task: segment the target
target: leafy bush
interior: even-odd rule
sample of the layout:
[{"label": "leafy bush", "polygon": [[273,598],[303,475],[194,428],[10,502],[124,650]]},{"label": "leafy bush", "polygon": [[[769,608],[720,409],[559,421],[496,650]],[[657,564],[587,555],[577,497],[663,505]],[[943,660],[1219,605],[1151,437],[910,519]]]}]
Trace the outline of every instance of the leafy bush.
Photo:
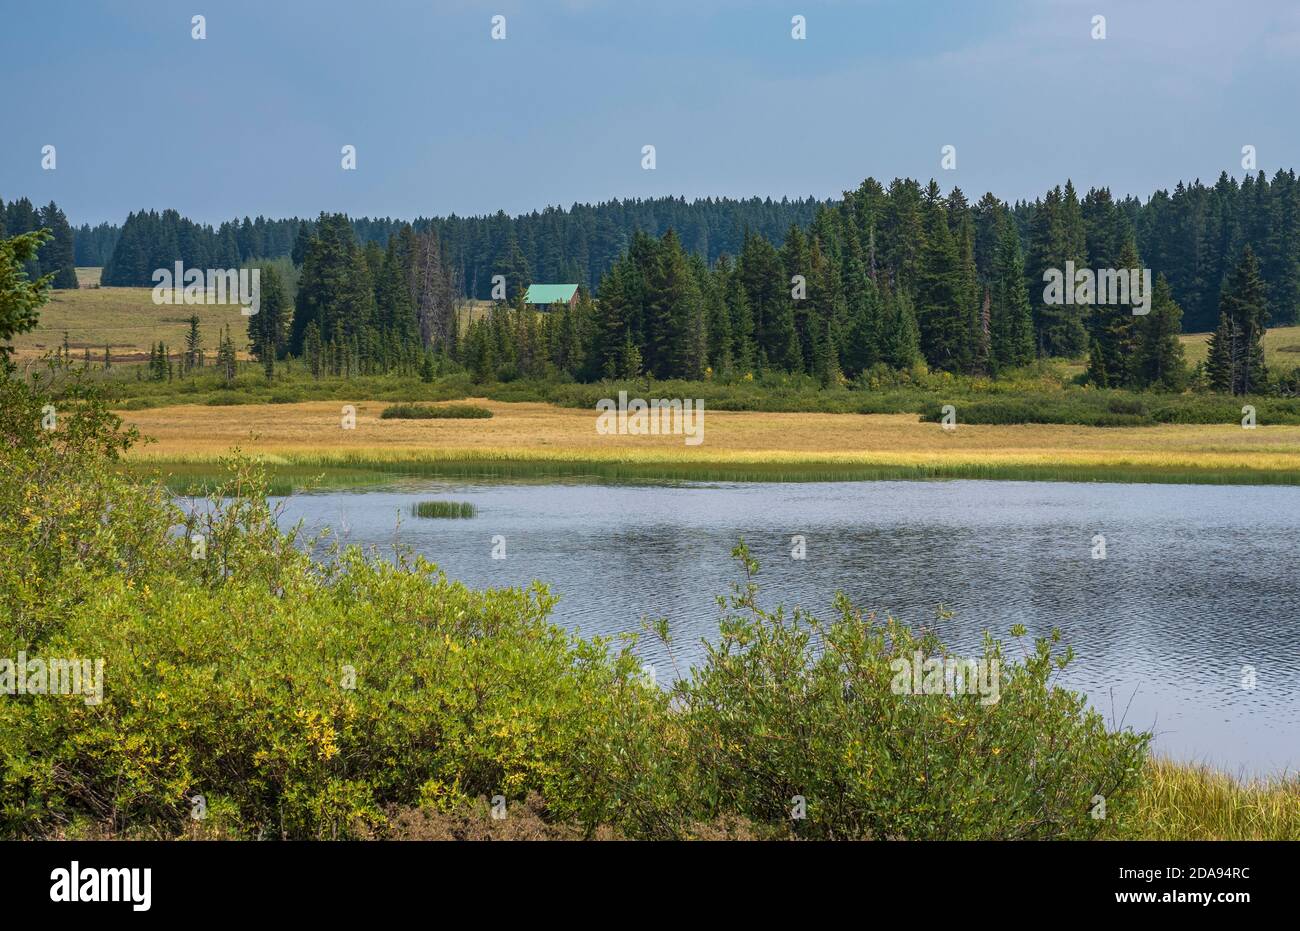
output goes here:
[{"label": "leafy bush", "polygon": [[[0,699],[0,836],[270,837],[313,838],[366,837],[389,830],[394,811],[462,812],[480,796],[541,797],[547,819],[633,838],[713,837],[703,825],[742,823],[754,837],[1088,837],[1131,812],[1148,736],[1108,730],[1078,695],[1053,686],[1051,672],[1069,662],[1050,637],[1001,670],[995,705],[970,696],[895,695],[891,663],[916,651],[944,655],[935,637],[863,614],[840,598],[833,622],[760,608],[752,560],[738,547],[746,577],[729,598],[720,636],[701,665],[665,690],[646,682],[633,637],[621,646],[572,636],[548,620],[555,599],[544,586],[476,592],[445,578],[433,565],[399,550],[394,562],[280,529],[259,467],[237,458],[212,498],[185,512],[159,487],[132,484],[113,461],[132,439],[94,394],[75,384],[59,394],[57,430],[39,427],[46,396],[5,378],[0,392],[0,656],[87,657],[105,661],[102,702],[74,695],[8,695]],[[1088,816],[1096,795],[1106,797],[1108,822]],[[790,820],[795,795],[806,798],[807,819]],[[190,814],[201,794],[208,817],[198,826]],[[1002,658],[1001,646],[987,639],[983,658]],[[655,627],[672,651],[667,623]]]},{"label": "leafy bush", "polygon": [[1235,424],[1240,421],[1242,404],[1255,404],[1261,424],[1300,424],[1300,400],[1268,397],[1233,398],[1220,395],[1166,394],[1134,395],[1126,392],[1085,389],[1072,389],[1065,391],[1023,395],[1004,395],[991,393],[985,396],[964,398],[955,394],[946,400],[926,403],[922,420],[940,422],[943,402],[956,405],[958,422],[972,424],[1010,424],[1047,423],[1107,427],[1149,426],[1161,423],[1204,424]]},{"label": "leafy bush", "polygon": [[478,406],[457,404],[437,406],[406,404],[397,404],[385,408],[381,413],[381,419],[486,419],[492,417],[492,412],[488,409]]},{"label": "leafy bush", "polygon": [[[684,715],[690,761],[709,817],[728,810],[759,824],[787,823],[798,836],[832,839],[1084,838],[1096,836],[1104,824],[1090,815],[1095,795],[1107,798],[1108,818],[1125,818],[1141,778],[1149,735],[1108,731],[1100,715],[1086,708],[1083,696],[1051,685],[1053,671],[1065,668],[1072,654],[1058,651],[1059,632],[1037,641],[1021,663],[1006,662],[1001,646],[986,635],[982,659],[1001,671],[996,702],[976,694],[897,694],[895,661],[949,656],[931,632],[918,634],[891,619],[880,621],[837,597],[838,617],[827,625],[798,610],[791,616],[760,608],[754,577],[758,568],[742,544],[734,553],[746,568],[747,581],[734,589],[718,642],[708,646],[706,664],[673,689]],[[789,820],[796,795],[806,800],[806,819]]]}]

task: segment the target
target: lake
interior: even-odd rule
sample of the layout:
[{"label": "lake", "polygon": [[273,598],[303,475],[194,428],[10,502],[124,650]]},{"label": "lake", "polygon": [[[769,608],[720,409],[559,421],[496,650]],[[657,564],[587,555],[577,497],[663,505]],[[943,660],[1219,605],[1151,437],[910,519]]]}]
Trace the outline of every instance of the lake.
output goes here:
[{"label": "lake", "polygon": [[[1039,636],[1058,626],[1077,657],[1059,681],[1084,692],[1106,718],[1156,732],[1155,750],[1180,760],[1206,762],[1240,775],[1267,775],[1300,770],[1300,586],[1294,549],[1300,537],[1300,487],[1036,483],[967,481],[631,485],[573,482],[517,483],[418,479],[357,491],[299,494],[283,500],[285,523],[303,520],[309,532],[329,526],[346,542],[388,548],[403,542],[471,587],[524,585],[539,578],[561,597],[553,620],[586,636],[639,630],[642,616],[669,618],[680,664],[700,658],[699,639],[715,636],[719,614],[715,599],[740,575],[729,551],[742,536],[759,562],[762,602],[805,607],[827,619],[834,591],[842,590],[859,606],[915,624],[934,624],[940,604],[955,614],[938,625],[945,642],[963,656],[976,652],[985,628],[1004,638],[1016,622]],[[432,499],[472,502],[479,512],[473,519],[415,519],[408,513],[413,502]],[[639,651],[663,679],[672,669],[657,643],[646,641]],[[804,537],[805,559],[791,558],[795,535]]]}]

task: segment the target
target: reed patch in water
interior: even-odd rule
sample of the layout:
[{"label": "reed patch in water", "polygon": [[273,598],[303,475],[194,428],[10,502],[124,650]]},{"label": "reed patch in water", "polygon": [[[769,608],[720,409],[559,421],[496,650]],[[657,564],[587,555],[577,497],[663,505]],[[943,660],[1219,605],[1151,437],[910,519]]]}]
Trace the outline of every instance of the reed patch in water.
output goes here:
[{"label": "reed patch in water", "polygon": [[478,509],[472,503],[464,502],[434,501],[422,501],[413,505],[411,509],[412,516],[420,518],[434,518],[465,519],[475,517]]}]

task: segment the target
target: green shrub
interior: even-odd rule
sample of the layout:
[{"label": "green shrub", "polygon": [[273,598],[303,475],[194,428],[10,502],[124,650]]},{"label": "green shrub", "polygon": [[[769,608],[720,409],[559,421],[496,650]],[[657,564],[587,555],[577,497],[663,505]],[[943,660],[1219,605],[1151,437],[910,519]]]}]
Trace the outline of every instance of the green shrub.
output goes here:
[{"label": "green shrub", "polygon": [[408,404],[396,404],[385,408],[380,415],[382,419],[486,419],[492,417],[492,412],[486,408],[470,405],[451,405],[435,406]]},{"label": "green shrub", "polygon": [[[1068,664],[1072,653],[1056,649],[1060,633],[1038,640],[1023,662],[1007,662],[998,643],[986,635],[981,659],[1000,674],[999,687],[988,694],[898,694],[897,661],[950,656],[932,633],[918,635],[892,619],[881,621],[837,597],[837,618],[825,624],[798,610],[791,616],[760,608],[754,577],[758,569],[742,543],[735,552],[747,571],[747,582],[734,588],[717,643],[708,645],[705,665],[675,687],[674,697],[684,712],[689,764],[697,774],[705,818],[729,811],[760,824],[787,824],[797,836],[821,838],[928,839],[992,838],[1023,839],[1094,837],[1106,824],[1090,815],[1095,796],[1105,796],[1109,818],[1124,821],[1140,783],[1150,735],[1108,731],[1100,714],[1087,709],[1084,696],[1051,685],[1051,675]],[[790,820],[796,797],[806,800],[806,818]]]},{"label": "green shrub", "polygon": [[1107,410],[1112,413],[1145,417],[1147,413],[1147,406],[1140,397],[1126,397],[1118,396],[1107,399]]},{"label": "green shrub", "polygon": [[[1078,695],[1051,685],[1049,675],[1069,661],[1050,637],[998,672],[999,697],[896,694],[892,663],[915,652],[946,656],[935,637],[863,614],[840,597],[832,622],[760,608],[751,559],[737,548],[745,573],[705,662],[665,690],[646,681],[633,637],[616,651],[607,640],[582,640],[550,623],[554,598],[544,586],[474,592],[400,549],[393,562],[280,530],[262,469],[238,459],[208,500],[185,512],[158,486],[133,484],[113,460],[133,440],[95,395],[75,384],[57,400],[58,429],[40,429],[44,397],[14,380],[0,383],[0,657],[86,657],[104,661],[102,701],[79,695],[13,695],[0,698],[0,837],[61,836],[343,838],[381,834],[398,808],[459,812],[477,796],[505,795],[513,804],[536,792],[557,824],[606,825],[633,839],[697,837],[700,825],[740,817],[760,836],[911,838],[1087,838],[1128,818],[1146,753],[1148,735],[1109,731]],[[191,816],[194,795],[203,795],[211,818],[198,828]],[[1098,795],[1107,799],[1107,823],[1088,814]],[[1001,646],[986,638],[982,659],[1002,659]],[[806,799],[806,819],[790,819],[795,795]],[[656,630],[672,650],[666,622]]]}]

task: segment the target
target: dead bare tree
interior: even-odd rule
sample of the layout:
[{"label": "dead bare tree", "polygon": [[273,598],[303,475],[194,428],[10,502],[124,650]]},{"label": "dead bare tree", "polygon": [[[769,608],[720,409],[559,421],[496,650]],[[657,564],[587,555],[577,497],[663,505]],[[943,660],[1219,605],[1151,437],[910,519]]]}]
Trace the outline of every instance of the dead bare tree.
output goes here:
[{"label": "dead bare tree", "polygon": [[421,339],[424,346],[440,350],[449,349],[455,340],[455,301],[457,290],[450,268],[444,263],[439,240],[435,231],[431,229],[416,234],[411,262],[411,287]]}]

